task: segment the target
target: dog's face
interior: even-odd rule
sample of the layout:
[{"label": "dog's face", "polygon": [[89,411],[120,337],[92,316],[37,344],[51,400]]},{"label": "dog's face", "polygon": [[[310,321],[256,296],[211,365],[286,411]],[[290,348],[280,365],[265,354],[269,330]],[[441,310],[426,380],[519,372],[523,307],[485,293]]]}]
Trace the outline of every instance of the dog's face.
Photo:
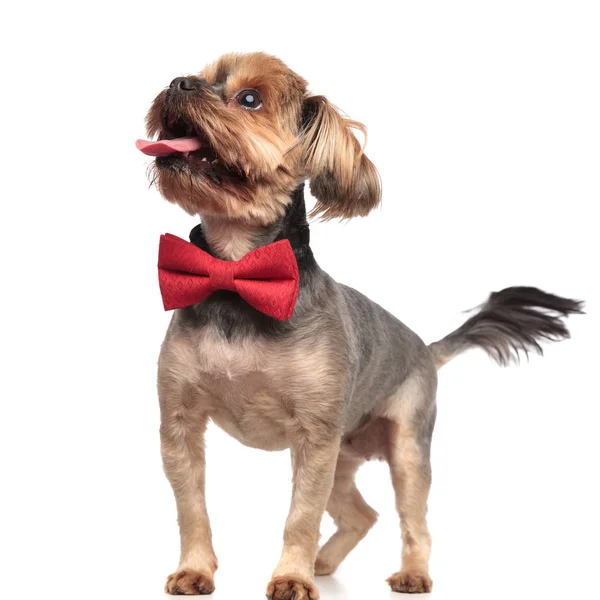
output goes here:
[{"label": "dog's face", "polygon": [[154,101],[147,115],[147,135],[162,140],[162,144],[142,142],[139,149],[156,157],[154,177],[162,195],[191,214],[209,215],[269,224],[282,215],[293,191],[302,180],[310,179],[312,192],[318,200],[315,210],[327,217],[350,217],[366,214],[379,203],[381,191],[377,170],[364,154],[351,128],[365,129],[362,125],[344,118],[323,96],[308,96],[305,81],[276,58],[260,53],[226,55],[204,69],[198,76],[178,77]]}]

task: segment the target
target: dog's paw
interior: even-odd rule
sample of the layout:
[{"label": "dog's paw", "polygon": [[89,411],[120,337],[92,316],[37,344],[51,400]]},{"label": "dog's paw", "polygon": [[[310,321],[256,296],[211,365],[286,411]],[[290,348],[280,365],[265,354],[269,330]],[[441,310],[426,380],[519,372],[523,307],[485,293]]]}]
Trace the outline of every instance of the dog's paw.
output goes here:
[{"label": "dog's paw", "polygon": [[319,600],[319,594],[317,589],[312,582],[305,581],[298,577],[290,574],[289,576],[277,577],[270,582],[267,588],[267,600]]},{"label": "dog's paw", "polygon": [[432,589],[432,579],[426,574],[415,572],[405,572],[401,571],[391,576],[387,581],[393,591],[403,593],[429,593]]},{"label": "dog's paw", "polygon": [[212,576],[207,573],[203,573],[190,569],[184,569],[168,576],[165,588],[165,592],[172,595],[207,595],[213,593],[215,588]]}]

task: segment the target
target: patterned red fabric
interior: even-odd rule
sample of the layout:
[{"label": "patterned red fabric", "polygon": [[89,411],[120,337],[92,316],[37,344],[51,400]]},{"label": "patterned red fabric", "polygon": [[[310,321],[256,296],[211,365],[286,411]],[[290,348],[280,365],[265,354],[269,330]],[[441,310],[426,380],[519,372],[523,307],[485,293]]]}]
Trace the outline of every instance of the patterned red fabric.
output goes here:
[{"label": "patterned red fabric", "polygon": [[158,266],[159,282],[165,310],[187,307],[204,300],[217,290],[229,290],[237,292],[247,303],[265,314],[280,320],[289,319],[292,315],[298,294],[299,284],[299,273],[294,253],[288,240],[282,240],[254,250],[238,261],[232,262],[217,259],[194,245],[174,235],[166,234],[160,238]]}]

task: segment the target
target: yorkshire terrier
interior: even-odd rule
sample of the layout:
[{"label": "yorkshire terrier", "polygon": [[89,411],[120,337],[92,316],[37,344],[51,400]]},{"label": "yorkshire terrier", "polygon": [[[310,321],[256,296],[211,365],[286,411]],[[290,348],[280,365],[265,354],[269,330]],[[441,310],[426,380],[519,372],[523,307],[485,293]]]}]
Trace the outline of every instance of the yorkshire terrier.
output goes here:
[{"label": "yorkshire terrier", "polygon": [[[211,594],[217,564],[205,502],[205,430],[209,419],[245,445],[270,451],[290,449],[293,467],[292,501],[283,536],[283,552],[266,591],[271,600],[316,600],[319,596],[313,576],[331,574],[376,522],[377,512],[366,503],[355,484],[355,472],[369,458],[383,459],[389,464],[402,533],[401,568],[387,580],[396,592],[429,592],[433,586],[428,569],[431,541],[425,518],[431,479],[430,446],[436,413],[437,369],[469,347],[481,347],[502,365],[531,350],[541,352],[540,342],[570,336],[561,318],[582,311],[582,303],[528,287],[512,287],[493,294],[460,328],[429,346],[396,318],[358,292],[333,280],[320,268],[311,252],[303,185],[307,179],[316,202],[313,212],[327,219],[365,216],[381,202],[379,175],[352,131],[364,126],[343,116],[324,96],[309,95],[306,81],[277,58],[261,53],[225,55],[196,75],[174,79],[155,99],[146,118],[149,141],[138,140],[138,148],[155,159],[151,169],[161,195],[202,220],[190,235],[192,244],[170,235],[163,236],[159,253],[160,284],[166,309],[176,308],[161,349],[158,371],[163,466],[175,494],[181,540],[179,568],[165,582],[169,594]],[[326,509],[338,527],[332,537],[318,549],[320,521]]]}]

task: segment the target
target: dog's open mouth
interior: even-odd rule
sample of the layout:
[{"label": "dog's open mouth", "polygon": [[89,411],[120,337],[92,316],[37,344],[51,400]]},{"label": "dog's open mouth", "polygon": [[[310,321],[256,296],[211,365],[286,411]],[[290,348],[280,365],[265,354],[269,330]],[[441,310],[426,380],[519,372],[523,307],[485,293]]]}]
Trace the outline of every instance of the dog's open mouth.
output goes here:
[{"label": "dog's open mouth", "polygon": [[[164,129],[158,140],[153,141],[138,139],[135,146],[145,154],[156,158],[156,162],[159,167],[174,168],[178,170],[189,170],[196,174],[202,174],[207,176],[215,182],[220,183],[222,177],[240,179],[245,178],[245,174],[239,169],[234,166],[224,164],[204,134],[194,131],[189,126],[177,131],[173,129]],[[180,137],[173,134],[184,134]]]}]

